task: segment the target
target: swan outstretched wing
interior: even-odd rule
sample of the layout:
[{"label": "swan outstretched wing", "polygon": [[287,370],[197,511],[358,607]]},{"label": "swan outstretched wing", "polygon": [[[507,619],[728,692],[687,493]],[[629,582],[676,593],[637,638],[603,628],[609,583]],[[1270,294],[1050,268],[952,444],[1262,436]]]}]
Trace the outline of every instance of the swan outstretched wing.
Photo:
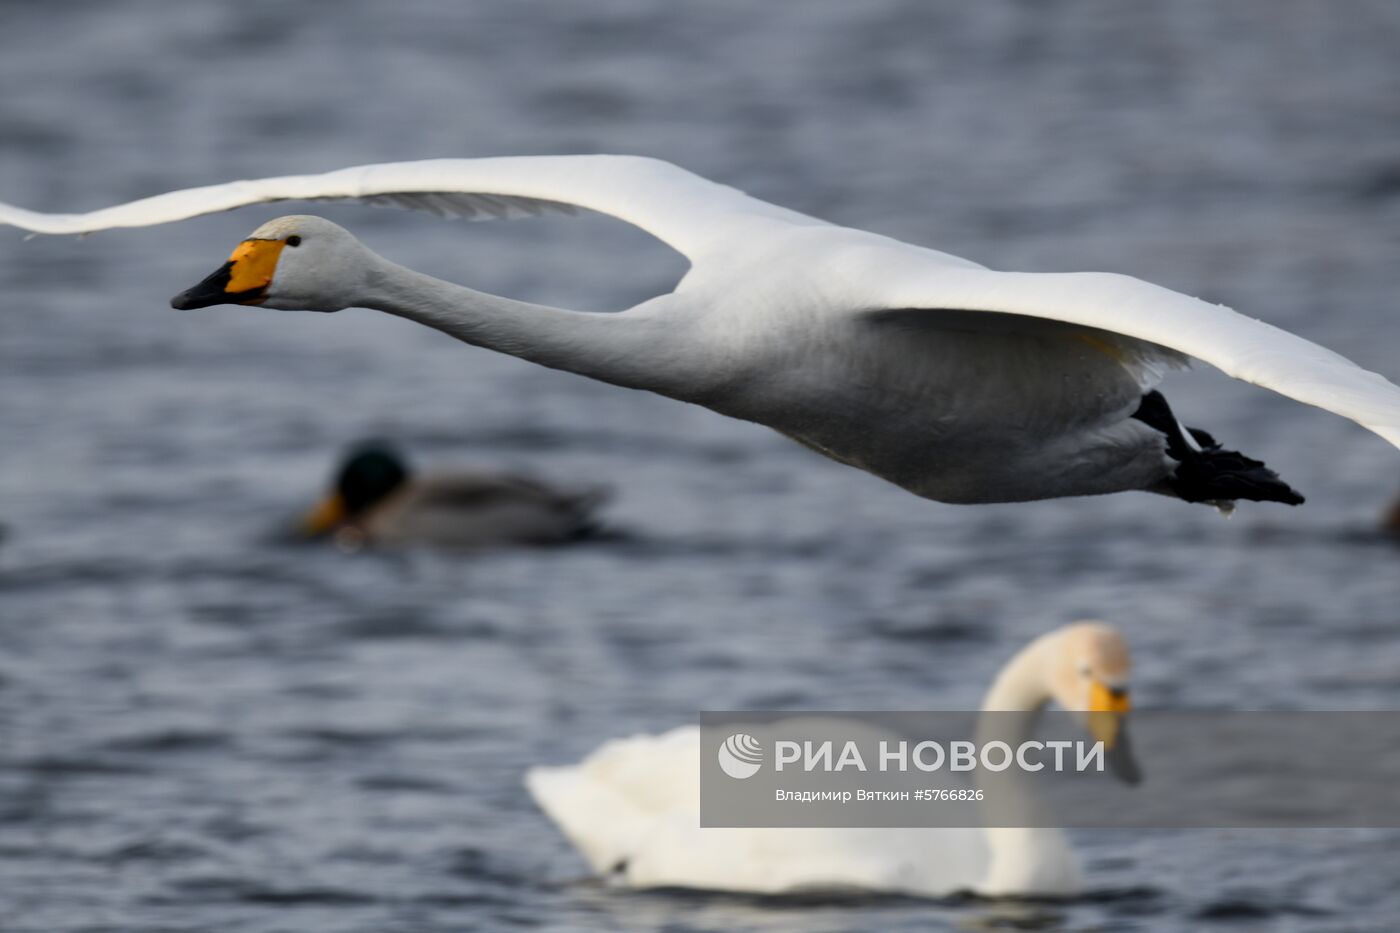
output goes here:
[{"label": "swan outstretched wing", "polygon": [[637,156],[581,155],[428,160],[358,166],[321,174],[272,177],[180,190],[82,214],[47,214],[0,203],[0,222],[43,234],[76,234],[121,227],[150,226],[256,204],[293,200],[348,199],[431,211],[443,216],[482,220],[530,216],[583,208],[607,214],[640,227],[682,253],[692,257],[712,242],[722,242],[742,219],[755,217],[814,226],[823,222],[752,197],[661,160]]},{"label": "swan outstretched wing", "polygon": [[1281,329],[1229,309],[1124,275],[1105,273],[1011,273],[972,268],[932,267],[901,263],[902,268],[888,269],[867,279],[865,285],[876,296],[865,295],[856,303],[877,314],[938,315],[941,309],[1004,313],[1059,321],[1107,331],[1154,344],[1203,361],[1233,377],[1352,419],[1400,448],[1400,387],[1338,354]]}]

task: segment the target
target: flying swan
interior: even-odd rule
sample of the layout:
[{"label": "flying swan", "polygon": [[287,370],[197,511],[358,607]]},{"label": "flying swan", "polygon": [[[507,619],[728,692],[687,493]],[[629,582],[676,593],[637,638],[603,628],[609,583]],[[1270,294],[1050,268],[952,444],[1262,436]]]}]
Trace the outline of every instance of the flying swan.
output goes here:
[{"label": "flying swan", "polygon": [[[698,728],[688,725],[660,735],[641,735],[606,742],[578,765],[531,768],[524,781],[534,799],[599,876],[617,885],[641,888],[674,887],[767,894],[846,889],[937,897],[968,889],[986,895],[1072,896],[1084,888],[1080,864],[1060,829],[1011,827],[892,829],[816,828],[701,828],[699,806],[700,741]],[[1105,623],[1080,621],[1032,640],[1000,670],[984,700],[983,710],[1036,713],[1052,700],[1068,710],[1094,715],[1086,724],[1110,749],[1106,760],[1113,775],[1132,784],[1141,778],[1127,739],[1129,656],[1121,633]]]},{"label": "flying swan", "polygon": [[1238,378],[1348,417],[1400,447],[1400,388],[1322,347],[1229,310],[1121,274],[997,272],[955,256],[827,222],[770,204],[658,160],[633,156],[587,155],[436,160],[363,166],[323,174],[250,180],[178,191],[84,214],[43,214],[0,203],[0,222],[40,233],[65,234],[163,223],[254,204],[286,200],[350,199],[431,210],[439,215],[491,219],[587,208],[634,223],[688,257],[691,267],[673,291],[617,313],[583,313],[513,301],[428,277],[380,258],[341,227],[314,216],[286,216],[261,225],[212,276],[171,300],[178,310],[233,303],[328,312],[359,305],[410,318],[470,343],[617,385],[651,391],[770,427],[831,458],[874,474],[923,497],[950,503],[988,503],[1145,490],[1229,509],[1235,499],[1302,503],[1301,497],[1260,462],[1221,447],[1206,432],[1181,426],[1155,386],[1165,371],[1197,357]]}]

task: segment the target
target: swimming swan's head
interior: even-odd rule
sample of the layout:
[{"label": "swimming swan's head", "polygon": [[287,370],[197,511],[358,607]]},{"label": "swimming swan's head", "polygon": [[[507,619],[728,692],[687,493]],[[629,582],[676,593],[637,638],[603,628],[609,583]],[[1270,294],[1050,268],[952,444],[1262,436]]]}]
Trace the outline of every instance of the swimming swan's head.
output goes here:
[{"label": "swimming swan's head", "polygon": [[1129,693],[1130,659],[1126,641],[1117,629],[1107,623],[1087,621],[1068,625],[1055,633],[1051,666],[1048,673],[1051,697],[1065,709],[1081,715],[1094,738],[1104,744],[1110,768],[1116,776],[1128,783],[1137,783],[1142,777],[1131,750],[1125,719],[1131,708]]}]

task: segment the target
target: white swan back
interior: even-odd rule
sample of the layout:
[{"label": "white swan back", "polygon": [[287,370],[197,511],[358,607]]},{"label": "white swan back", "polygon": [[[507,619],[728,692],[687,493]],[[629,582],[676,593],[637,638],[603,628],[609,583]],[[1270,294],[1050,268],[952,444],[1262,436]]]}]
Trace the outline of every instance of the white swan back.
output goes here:
[{"label": "white swan back", "polygon": [[533,797],[597,873],[614,882],[637,888],[675,887],[773,894],[820,890],[860,890],[934,896],[969,890],[1003,894],[1069,894],[1079,889],[1080,867],[1062,834],[1052,829],[998,829],[1014,853],[992,861],[983,829],[703,828],[699,827],[699,729],[692,724],[660,735],[641,735],[607,742],[578,765],[531,769],[524,780]]}]

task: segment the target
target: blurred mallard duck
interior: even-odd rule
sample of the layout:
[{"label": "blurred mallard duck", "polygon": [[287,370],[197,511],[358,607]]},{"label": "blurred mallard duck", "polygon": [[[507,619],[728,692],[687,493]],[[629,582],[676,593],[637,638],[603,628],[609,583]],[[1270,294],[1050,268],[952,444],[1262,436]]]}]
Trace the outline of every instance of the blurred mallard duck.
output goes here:
[{"label": "blurred mallard duck", "polygon": [[308,538],[329,537],[348,550],[367,544],[424,544],[457,548],[560,544],[584,537],[594,530],[593,512],[608,496],[602,488],[562,489],[519,475],[485,472],[458,472],[415,476],[399,453],[385,442],[363,442],[350,450],[340,466],[332,491],[302,520],[301,533]]},{"label": "blurred mallard duck", "polygon": [[1383,531],[1393,535],[1400,536],[1400,497],[1396,497],[1391,503],[1382,516],[1381,521],[1381,527]]}]

